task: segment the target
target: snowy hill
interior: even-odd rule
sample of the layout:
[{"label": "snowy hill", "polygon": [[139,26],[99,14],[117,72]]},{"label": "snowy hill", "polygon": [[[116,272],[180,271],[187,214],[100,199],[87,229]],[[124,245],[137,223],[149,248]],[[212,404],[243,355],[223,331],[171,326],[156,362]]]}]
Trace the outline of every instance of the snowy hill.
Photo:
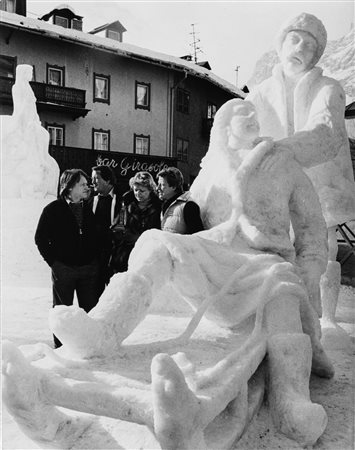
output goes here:
[{"label": "snowy hill", "polygon": [[[333,77],[339,81],[343,87],[347,95],[348,99],[355,99],[355,72],[354,68],[355,62],[354,27],[344,36],[336,40],[328,41],[325,51],[318,65],[323,68],[325,75]],[[257,62],[252,76],[246,85],[250,88],[258,84],[270,76],[274,65],[279,61],[277,54],[275,50],[270,50],[261,57]]]}]

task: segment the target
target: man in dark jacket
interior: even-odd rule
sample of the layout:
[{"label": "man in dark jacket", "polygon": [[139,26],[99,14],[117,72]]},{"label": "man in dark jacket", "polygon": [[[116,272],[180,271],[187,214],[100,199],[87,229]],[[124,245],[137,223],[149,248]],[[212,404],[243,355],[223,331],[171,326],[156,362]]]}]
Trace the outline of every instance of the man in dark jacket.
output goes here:
[{"label": "man in dark jacket", "polygon": [[182,234],[192,234],[203,230],[203,226],[200,214],[200,208],[194,201],[190,200],[190,192],[183,192],[183,176],[180,170],[174,167],[169,167],[160,171],[157,176],[158,180],[158,192],[159,198],[163,201],[161,219],[161,230]]},{"label": "man in dark jacket", "polygon": [[[41,214],[35,235],[35,242],[42,256],[52,270],[53,296],[53,308],[57,305],[72,305],[75,291],[77,295],[79,306],[88,312],[97,304],[98,298],[97,292],[98,274],[98,235],[94,216],[89,206],[85,200],[90,196],[90,190],[88,184],[88,176],[80,169],[65,170],[60,179],[60,197],[46,206]],[[55,347],[59,347],[62,343],[54,336]]]},{"label": "man in dark jacket", "polygon": [[112,169],[104,165],[92,167],[92,183],[95,194],[89,201],[91,207],[94,214],[99,234],[99,245],[100,249],[99,260],[99,272],[98,295],[100,297],[110,279],[111,273],[109,267],[109,261],[112,253],[113,243],[113,236],[111,231],[111,227],[115,222],[115,218],[119,212],[121,202],[119,200],[120,197],[116,191],[116,178]]}]

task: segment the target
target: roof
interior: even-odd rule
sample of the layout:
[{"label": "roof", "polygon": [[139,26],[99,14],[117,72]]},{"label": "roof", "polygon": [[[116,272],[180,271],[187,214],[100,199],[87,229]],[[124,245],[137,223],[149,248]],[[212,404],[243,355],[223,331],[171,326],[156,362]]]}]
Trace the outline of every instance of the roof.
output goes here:
[{"label": "roof", "polygon": [[63,13],[67,16],[69,16],[73,18],[81,19],[84,17],[82,16],[78,16],[70,5],[64,4],[62,4],[57,6],[57,7],[41,17],[40,16],[40,20],[42,20],[46,21],[51,17],[58,14]]},{"label": "roof", "polygon": [[196,64],[207,69],[211,70],[211,69],[210,65],[208,61],[200,61],[202,62],[197,62]]},{"label": "roof", "polygon": [[94,29],[89,32],[91,34],[95,34],[106,29],[117,30],[122,33],[122,32],[127,31],[125,27],[119,22],[121,21],[116,20],[116,21],[102,25]]},{"label": "roof", "polygon": [[56,39],[91,48],[109,52],[124,57],[133,59],[167,68],[173,70],[184,72],[188,75],[203,79],[217,86],[231,94],[243,98],[245,97],[245,93],[232,84],[216,75],[212,72],[192,62],[173,56],[157,52],[129,44],[87,33],[78,30],[65,28],[40,20],[26,17],[11,13],[2,12],[0,19],[1,24],[14,29],[20,29],[24,31],[41,35],[49,38]]}]

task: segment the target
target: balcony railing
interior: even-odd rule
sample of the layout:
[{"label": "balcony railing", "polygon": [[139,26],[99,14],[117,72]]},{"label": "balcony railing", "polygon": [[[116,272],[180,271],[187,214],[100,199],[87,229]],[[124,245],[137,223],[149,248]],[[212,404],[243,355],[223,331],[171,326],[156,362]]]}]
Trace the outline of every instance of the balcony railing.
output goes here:
[{"label": "balcony railing", "polygon": [[65,87],[36,82],[31,82],[31,85],[36,97],[38,102],[47,102],[77,108],[85,108],[85,97],[86,91],[74,88]]},{"label": "balcony railing", "polygon": [[[54,110],[61,110],[72,114],[74,118],[81,116],[85,116],[89,110],[85,109],[86,102],[85,101],[86,91],[79,89],[52,85],[44,83],[34,82],[30,82],[31,85],[37,100],[37,105],[39,110],[49,109]],[[12,87],[15,82],[13,78],[0,77],[0,101],[6,104],[12,104]]]}]

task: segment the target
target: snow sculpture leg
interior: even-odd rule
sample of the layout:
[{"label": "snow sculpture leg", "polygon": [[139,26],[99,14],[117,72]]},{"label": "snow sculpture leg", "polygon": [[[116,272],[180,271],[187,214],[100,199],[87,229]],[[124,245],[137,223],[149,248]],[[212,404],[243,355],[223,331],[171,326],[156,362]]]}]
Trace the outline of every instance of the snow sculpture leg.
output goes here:
[{"label": "snow sculpture leg", "polygon": [[151,284],[145,277],[132,273],[118,273],[111,279],[110,283],[103,293],[97,306],[88,314],[82,309],[75,306],[68,307],[59,305],[50,312],[49,321],[51,330],[60,340],[65,347],[78,357],[89,358],[95,356],[102,356],[117,352],[122,342],[143,319],[152,300]]},{"label": "snow sculpture leg", "polygon": [[327,423],[327,417],[325,411],[320,405],[314,404],[310,401],[309,390],[309,380],[312,362],[312,349],[309,337],[302,333],[302,328],[299,310],[299,299],[291,296],[281,297],[281,290],[265,308],[265,321],[266,329],[269,335],[268,344],[269,384],[269,404],[275,426],[283,433],[303,445],[312,445],[322,435]]},{"label": "snow sculpture leg", "polygon": [[306,299],[301,299],[300,304],[300,310],[303,332],[310,337],[312,350],[312,373],[313,373],[321,377],[331,379],[334,375],[334,369],[332,364],[325,352],[321,343],[321,328],[319,319],[315,311]]},{"label": "snow sculpture leg", "polygon": [[340,291],[341,273],[341,267],[339,262],[335,261],[329,261],[327,267],[326,272],[322,275],[320,287],[321,287],[322,309],[323,309],[322,320],[327,326],[332,325],[334,326],[336,322],[335,317],[336,310],[339,292]]},{"label": "snow sculpture leg", "polygon": [[14,345],[9,342],[3,342],[2,348],[3,352],[3,362],[2,366],[3,380],[3,400],[9,412],[16,420],[20,427],[30,438],[51,448],[56,447],[63,448],[62,446],[75,441],[85,430],[91,424],[91,420],[77,416],[70,416],[61,412],[51,403],[47,399],[42,384],[41,373],[38,369],[36,370],[28,363],[21,353]]},{"label": "snow sculpture leg", "polygon": [[271,337],[268,342],[269,377],[269,405],[275,426],[283,433],[303,445],[313,445],[322,434],[327,424],[327,414],[321,405],[310,402],[309,381],[312,352],[308,336],[301,334],[294,334],[280,334]]},{"label": "snow sculpture leg", "polygon": [[320,285],[323,314],[322,315],[322,321],[327,326],[336,327],[335,315],[338,299],[341,281],[341,266],[336,260],[337,253],[338,249],[336,233],[336,227],[328,228],[328,263],[326,271],[322,276]]},{"label": "snow sculpture leg", "polygon": [[74,306],[59,306],[50,311],[50,327],[54,334],[59,338],[63,345],[77,356],[85,358],[96,356],[103,356],[118,351],[121,343],[137,326],[144,318],[151,303],[155,290],[162,286],[168,281],[171,270],[171,258],[166,248],[155,243],[154,249],[148,248],[147,252],[141,251],[142,259],[141,263],[128,272],[116,274],[111,280],[101,297],[96,307],[87,314],[81,309]]}]

